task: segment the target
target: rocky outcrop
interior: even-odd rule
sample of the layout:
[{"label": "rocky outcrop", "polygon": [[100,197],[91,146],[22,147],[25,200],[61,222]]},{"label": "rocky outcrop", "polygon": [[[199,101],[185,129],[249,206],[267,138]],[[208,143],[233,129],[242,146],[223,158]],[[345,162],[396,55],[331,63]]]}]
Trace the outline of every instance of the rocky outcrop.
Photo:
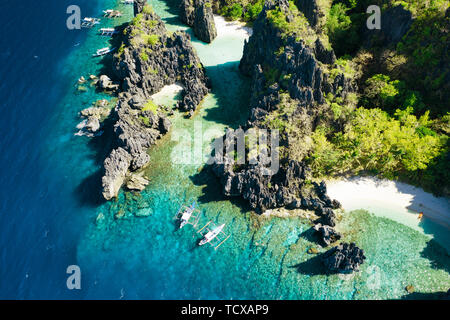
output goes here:
[{"label": "rocky outcrop", "polygon": [[111,114],[111,107],[109,101],[105,100],[97,100],[91,107],[84,109],[79,113],[84,119],[81,123],[77,125],[77,128],[81,130],[75,135],[84,135],[92,137],[101,133],[100,128],[101,130],[102,122]]},{"label": "rocky outcrop", "polygon": [[185,23],[193,28],[194,33],[199,40],[209,43],[215,39],[217,35],[217,31],[215,25],[211,1],[207,0],[182,0],[180,7],[180,19]]},{"label": "rocky outcrop", "polygon": [[103,192],[102,193],[105,199],[109,200],[116,197],[124,181],[130,165],[132,158],[130,154],[125,150],[120,147],[113,150],[109,156],[104,162],[104,166],[105,172],[102,181]]},{"label": "rocky outcrop", "polygon": [[335,230],[335,229],[330,226],[326,225],[323,225],[319,223],[314,226],[314,230],[318,233],[321,242],[325,247],[330,245],[331,243],[335,242],[341,238],[341,234]]},{"label": "rocky outcrop", "polygon": [[134,5],[134,16],[136,16],[142,12],[145,5],[146,4],[146,0],[134,0],[133,7]]},{"label": "rocky outcrop", "polygon": [[[312,29],[286,32],[272,23],[269,17],[271,11],[279,11],[286,17],[286,21],[294,25],[303,18],[289,7],[289,2],[285,0],[272,0],[266,2],[262,11],[254,23],[252,36],[244,46],[244,53],[239,66],[241,71],[252,78],[250,96],[251,114],[244,129],[259,128],[267,128],[267,120],[270,115],[275,113],[278,120],[298,124],[298,131],[305,136],[311,133],[319,116],[319,110],[325,108],[325,96],[329,94],[345,99],[348,93],[354,91],[354,84],[341,73],[331,80],[326,69],[323,65],[328,63],[331,68],[336,59],[333,51],[325,47],[320,38]],[[213,170],[222,183],[224,194],[230,196],[241,196],[249,201],[251,207],[259,211],[280,207],[297,208],[312,210],[319,216],[321,225],[335,226],[337,220],[333,210],[341,206],[337,201],[333,201],[327,196],[325,183],[318,184],[310,182],[312,178],[309,167],[302,161],[291,159],[289,155],[280,157],[280,166],[275,174],[267,174],[267,168],[261,163],[268,163],[259,157],[255,162],[237,166],[232,159],[226,157],[220,162],[223,153],[219,152],[219,159],[214,159]],[[304,142],[300,139],[295,140],[287,133],[280,138],[280,145],[288,149]],[[235,145],[238,138],[233,130],[229,130],[224,137],[225,150],[229,145]],[[281,115],[277,113],[281,105],[288,106],[293,110],[289,115]],[[267,154],[271,154],[271,146],[267,146]]]},{"label": "rocky outcrop", "polygon": [[106,75],[101,75],[99,78],[98,82],[97,80],[97,85],[100,90],[109,91],[113,91],[119,89],[119,85],[118,84],[114,84],[110,78]]},{"label": "rocky outcrop", "polygon": [[108,200],[117,196],[120,186],[124,183],[126,175],[131,171],[131,177],[128,183],[128,187],[134,190],[141,190],[145,185],[144,181],[132,174],[148,165],[151,159],[146,150],[152,145],[170,129],[171,123],[163,109],[151,101],[151,95],[161,90],[164,86],[180,82],[185,90],[177,106],[181,110],[192,114],[205,95],[209,92],[208,86],[209,82],[205,74],[204,69],[191,44],[189,35],[183,32],[177,32],[170,34],[161,20],[150,7],[145,7],[124,31],[123,44],[113,58],[113,70],[115,78],[119,79],[122,92],[118,96],[118,102],[112,116],[116,120],[114,126],[117,147],[111,153],[104,162],[105,174],[102,180],[104,198]]},{"label": "rocky outcrop", "polygon": [[354,243],[343,243],[329,250],[322,255],[322,260],[327,270],[331,273],[341,273],[348,274],[359,270],[360,265],[363,263],[366,258],[364,255],[364,251],[356,246]]},{"label": "rocky outcrop", "polygon": [[317,2],[319,1],[315,0],[295,0],[295,3],[298,8],[305,16],[312,27],[315,28],[319,25],[319,21],[320,15],[321,14],[319,6]]},{"label": "rocky outcrop", "polygon": [[139,174],[132,174],[129,178],[126,184],[127,189],[135,191],[143,191],[148,184],[150,182]]}]

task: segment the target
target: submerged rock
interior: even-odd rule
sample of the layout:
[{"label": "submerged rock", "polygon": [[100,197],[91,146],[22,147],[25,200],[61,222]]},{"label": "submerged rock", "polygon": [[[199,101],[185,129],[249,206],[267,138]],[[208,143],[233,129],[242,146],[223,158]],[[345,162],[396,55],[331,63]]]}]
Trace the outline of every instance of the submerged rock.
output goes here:
[{"label": "submerged rock", "polygon": [[323,254],[322,259],[325,266],[330,273],[342,273],[346,274],[358,271],[360,266],[366,258],[364,255],[364,251],[356,246],[354,243],[343,243],[329,250]]},{"label": "submerged rock", "polygon": [[215,39],[217,35],[217,30],[216,30],[211,2],[208,0],[182,0],[180,7],[180,18],[183,22],[192,27],[195,35],[202,41],[209,43]]},{"label": "submerged rock", "polygon": [[144,190],[147,185],[148,185],[149,181],[140,175],[136,174],[132,174],[126,184],[127,188],[130,190],[140,191]]}]

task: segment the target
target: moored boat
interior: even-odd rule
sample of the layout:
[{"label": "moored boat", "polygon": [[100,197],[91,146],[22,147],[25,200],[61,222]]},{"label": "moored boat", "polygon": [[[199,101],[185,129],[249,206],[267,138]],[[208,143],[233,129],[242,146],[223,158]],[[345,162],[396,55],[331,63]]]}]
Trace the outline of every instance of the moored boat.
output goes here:
[{"label": "moored boat", "polygon": [[112,48],[107,47],[97,50],[95,54],[93,54],[93,57],[97,57],[105,55],[114,51],[115,48]]}]

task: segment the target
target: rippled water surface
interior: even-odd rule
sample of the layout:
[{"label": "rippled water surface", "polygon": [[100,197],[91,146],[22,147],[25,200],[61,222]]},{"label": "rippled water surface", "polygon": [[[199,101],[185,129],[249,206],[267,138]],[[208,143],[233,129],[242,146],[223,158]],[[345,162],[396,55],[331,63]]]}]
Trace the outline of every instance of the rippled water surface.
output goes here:
[{"label": "rippled water surface", "polygon": [[[360,272],[350,277],[326,276],[317,256],[306,253],[310,247],[317,247],[309,221],[298,217],[284,218],[255,216],[243,201],[222,197],[218,180],[203,170],[209,139],[201,141],[205,157],[192,164],[177,164],[170,161],[178,144],[174,136],[181,132],[185,138],[199,130],[220,133],[227,127],[236,127],[247,119],[249,80],[239,75],[238,66],[242,52],[245,34],[242,30],[232,33],[224,32],[211,44],[207,45],[194,40],[194,45],[212,81],[213,90],[204,100],[200,109],[192,119],[186,119],[177,113],[172,120],[174,129],[150,150],[152,163],[146,174],[150,179],[150,186],[140,195],[122,191],[116,201],[102,202],[99,193],[102,161],[110,148],[109,132],[94,140],[74,136],[79,111],[97,99],[110,97],[97,93],[88,84],[86,93],[78,91],[76,81],[81,75],[98,74],[104,66],[90,56],[95,50],[108,45],[108,40],[98,37],[93,30],[63,38],[53,46],[67,48],[64,57],[47,61],[42,68],[53,66],[56,77],[30,89],[30,96],[18,104],[42,117],[28,115],[28,121],[35,130],[24,130],[19,134],[21,144],[34,139],[33,152],[9,152],[2,162],[19,163],[3,179],[4,184],[17,182],[21,192],[13,190],[2,204],[0,226],[2,231],[0,296],[19,298],[49,298],[202,299],[352,299],[399,298],[406,295],[405,285],[413,284],[417,292],[428,293],[447,290],[450,286],[449,257],[436,243],[418,231],[388,219],[372,215],[364,210],[345,213],[339,226],[348,241],[353,241],[366,250],[367,260]],[[217,223],[226,223],[225,231],[232,236],[216,252],[210,247],[196,247],[199,236],[190,225],[178,231],[172,218],[180,205],[196,199],[202,212],[199,226],[211,220]],[[154,1],[149,1],[167,24],[169,30],[186,29],[177,22],[174,1]],[[82,271],[82,291],[71,292],[65,288],[65,268],[70,264],[78,264]],[[103,0],[91,6],[89,15],[94,15],[104,9],[115,6],[118,1]],[[126,14],[121,20],[103,22],[103,26],[122,23],[131,18],[132,7],[119,5]],[[2,145],[13,145],[18,136],[4,135]],[[38,97],[46,85],[45,92],[58,90],[50,100]],[[171,98],[166,96],[159,103],[172,103]],[[113,217],[118,213],[125,214],[121,220]],[[26,124],[22,118],[17,118],[15,123]]]}]

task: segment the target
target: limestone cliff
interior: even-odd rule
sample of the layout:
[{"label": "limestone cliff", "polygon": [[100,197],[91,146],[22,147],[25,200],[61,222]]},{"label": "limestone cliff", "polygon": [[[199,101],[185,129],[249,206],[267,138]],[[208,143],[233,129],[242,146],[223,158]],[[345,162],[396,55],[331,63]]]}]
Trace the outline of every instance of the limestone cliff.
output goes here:
[{"label": "limestone cliff", "polygon": [[[332,200],[327,196],[325,183],[318,184],[310,182],[312,178],[310,170],[303,161],[309,150],[309,136],[314,129],[321,113],[327,110],[329,97],[339,98],[345,100],[348,94],[355,90],[355,85],[341,71],[330,77],[330,72],[335,66],[336,59],[332,48],[328,49],[327,39],[315,32],[303,14],[295,7],[291,7],[287,0],[269,0],[254,23],[253,34],[245,45],[243,57],[240,63],[240,71],[252,78],[251,103],[251,114],[245,128],[279,129],[280,133],[280,169],[273,175],[263,175],[260,163],[236,166],[232,159],[227,158],[221,163],[216,163],[213,169],[222,182],[225,195],[242,196],[249,201],[251,206],[260,211],[279,207],[298,208],[314,210],[320,218],[323,225],[335,226],[334,209],[340,206],[338,202]],[[231,130],[225,137],[225,145],[235,143],[236,138]]]},{"label": "limestone cliff", "polygon": [[180,18],[183,22],[192,27],[195,35],[202,41],[209,43],[213,41],[216,37],[217,33],[215,25],[211,1],[207,0],[182,0],[180,7]]},{"label": "limestone cliff", "polygon": [[145,6],[142,10],[123,31],[123,42],[113,59],[113,72],[121,84],[118,102],[112,116],[116,119],[114,126],[114,130],[116,137],[116,147],[107,158],[104,163],[105,173],[102,179],[103,193],[104,198],[108,200],[116,196],[121,186],[132,173],[148,165],[151,160],[146,150],[170,129],[170,122],[164,110],[151,101],[151,95],[161,90],[164,86],[179,82],[184,88],[183,96],[177,106],[180,110],[192,113],[209,90],[207,86],[208,82],[204,69],[191,44],[189,35],[183,32],[178,32],[171,34],[167,31],[164,24],[149,6]]}]

